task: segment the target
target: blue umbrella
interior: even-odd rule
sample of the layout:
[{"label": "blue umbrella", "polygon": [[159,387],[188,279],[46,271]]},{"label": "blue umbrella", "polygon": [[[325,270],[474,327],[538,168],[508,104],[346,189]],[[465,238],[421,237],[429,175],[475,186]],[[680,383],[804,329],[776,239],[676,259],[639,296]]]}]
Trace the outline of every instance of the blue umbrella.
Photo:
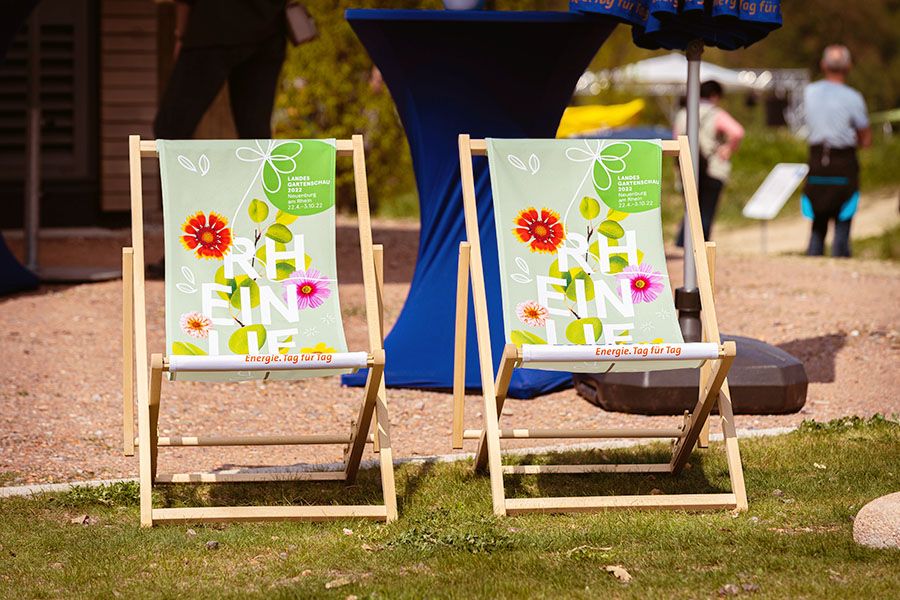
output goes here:
[{"label": "blue umbrella", "polygon": [[[782,24],[780,0],[570,0],[570,11],[610,16],[632,26],[632,37],[637,46],[649,49],[685,50],[688,61],[688,73],[686,91],[687,131],[695,169],[699,169],[699,114],[700,60],[704,45],[730,50],[746,47],[762,39]],[[684,291],[698,296],[695,266],[692,257],[690,236],[685,236]],[[701,333],[698,313],[689,315],[682,313],[680,319],[686,341],[699,341]],[[685,219],[685,232],[689,225]]]},{"label": "blue umbrella", "polygon": [[730,50],[746,47],[765,37],[771,31],[781,26],[780,0],[570,0],[570,11],[612,16],[632,25],[632,33],[635,44],[642,48],[653,49],[685,50],[692,41],[702,40],[705,45]]}]

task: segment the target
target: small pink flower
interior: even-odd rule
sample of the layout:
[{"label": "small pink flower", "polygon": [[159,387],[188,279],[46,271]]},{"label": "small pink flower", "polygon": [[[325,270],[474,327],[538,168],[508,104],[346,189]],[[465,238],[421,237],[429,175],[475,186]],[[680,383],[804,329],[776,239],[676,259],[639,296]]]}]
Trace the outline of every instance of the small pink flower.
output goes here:
[{"label": "small pink flower", "polygon": [[636,303],[645,302],[651,302],[656,299],[664,288],[663,280],[664,276],[660,273],[656,271],[648,264],[641,264],[626,267],[616,275],[617,279],[625,279],[629,280],[632,297],[632,302]]},{"label": "small pink flower", "polygon": [[[329,287],[330,280],[316,269],[310,269],[303,271],[295,271],[286,279],[282,282],[284,286],[292,285],[296,286],[296,298],[297,304],[300,309],[311,308],[315,308],[323,304],[325,299],[330,298],[331,291]],[[286,300],[290,300],[289,294],[291,289],[287,288],[285,294]]]},{"label": "small pink flower", "polygon": [[532,300],[520,303],[516,307],[516,315],[523,323],[531,327],[543,327],[549,314],[549,312],[547,308]]},{"label": "small pink flower", "polygon": [[182,314],[180,318],[180,326],[183,332],[193,337],[203,339],[208,337],[209,332],[212,328],[212,323],[211,319],[201,313],[195,311]]}]

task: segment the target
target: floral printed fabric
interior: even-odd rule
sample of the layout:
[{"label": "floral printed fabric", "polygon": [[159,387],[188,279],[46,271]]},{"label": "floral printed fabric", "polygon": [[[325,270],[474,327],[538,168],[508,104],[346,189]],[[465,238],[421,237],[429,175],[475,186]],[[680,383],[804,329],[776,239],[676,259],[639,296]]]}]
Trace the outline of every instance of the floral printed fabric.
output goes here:
[{"label": "floral printed fabric", "polygon": [[[336,150],[332,140],[157,141],[163,192],[166,262],[166,355],[273,355],[347,352],[336,282],[334,182]],[[303,372],[275,371],[232,373],[178,373],[178,380],[231,380],[291,378],[303,377]]]},{"label": "floral printed fabric", "polygon": [[[660,211],[661,147],[660,141],[631,140],[487,140],[500,264],[501,284],[506,340],[516,344],[593,345],[683,343],[677,322],[663,248]],[[574,363],[537,365],[541,368],[568,371],[642,370],[689,367],[694,365],[670,361],[651,363]]]}]

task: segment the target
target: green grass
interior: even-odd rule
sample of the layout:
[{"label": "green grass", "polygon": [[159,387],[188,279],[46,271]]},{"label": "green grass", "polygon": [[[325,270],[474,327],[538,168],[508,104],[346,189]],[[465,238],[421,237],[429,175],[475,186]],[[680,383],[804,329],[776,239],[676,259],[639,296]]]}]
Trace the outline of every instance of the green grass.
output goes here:
[{"label": "green grass", "polygon": [[[206,526],[162,526],[147,531],[138,528],[137,487],[133,484],[0,501],[0,596],[7,598],[164,597],[236,598],[241,597],[409,598],[436,597],[715,598],[727,583],[757,589],[739,594],[761,598],[816,597],[892,598],[900,587],[900,551],[862,549],[852,542],[852,519],[862,504],[900,488],[900,424],[880,418],[807,424],[789,435],[745,440],[742,445],[751,509],[745,513],[716,512],[701,514],[626,511],[591,515],[496,518],[491,516],[488,478],[471,474],[470,463],[404,465],[397,473],[402,518],[389,525],[353,521],[319,524],[278,523]],[[693,455],[691,468],[679,478],[642,476],[526,476],[508,479],[507,495],[631,493],[726,490],[728,480],[720,445]],[[302,484],[265,485],[174,486],[157,495],[156,505],[176,506],[188,500],[248,503],[335,500],[343,489],[335,485],[313,498]],[[662,445],[608,452],[568,453],[553,458],[561,461],[615,459],[655,460],[666,451]],[[377,500],[377,473],[368,470],[347,493],[351,502]],[[622,584],[604,568],[621,564],[634,579]],[[515,458],[520,462],[547,460],[543,456]],[[72,524],[87,514],[89,525]],[[209,541],[218,542],[218,549],[206,549]]]},{"label": "green grass", "polygon": [[896,226],[891,229],[878,236],[860,239],[851,240],[852,250],[852,255],[857,258],[861,258],[876,259],[894,261],[900,261],[900,226]]},{"label": "green grass", "polygon": [[[807,159],[807,149],[804,141],[798,139],[786,130],[754,126],[747,129],[747,135],[739,150],[734,156],[732,176],[722,193],[717,211],[715,226],[721,229],[744,227],[756,223],[743,217],[741,210],[774,166],[781,162],[796,162],[805,163]],[[860,152],[861,172],[861,189],[863,193],[900,186],[900,171],[895,166],[900,163],[900,135],[885,139],[878,135],[872,147]],[[663,188],[663,218],[665,230],[673,236],[683,213],[680,194],[675,191],[671,174],[675,171],[666,159],[663,170],[665,184]],[[800,214],[799,200],[802,188],[795,192],[778,215],[777,219],[795,217]]]}]

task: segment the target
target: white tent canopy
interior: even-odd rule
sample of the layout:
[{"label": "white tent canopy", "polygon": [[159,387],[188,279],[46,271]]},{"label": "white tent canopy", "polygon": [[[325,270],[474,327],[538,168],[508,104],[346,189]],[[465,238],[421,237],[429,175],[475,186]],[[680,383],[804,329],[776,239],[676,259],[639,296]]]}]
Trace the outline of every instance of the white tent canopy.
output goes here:
[{"label": "white tent canopy", "polygon": [[[586,72],[578,83],[575,93],[593,95],[608,87],[610,83],[620,86],[637,88],[644,93],[663,96],[684,94],[687,75],[687,60],[684,54],[675,52],[643,60],[613,70],[594,73]],[[701,61],[700,68],[700,81],[715,80],[729,91],[762,91],[772,86],[772,75],[765,71],[761,73],[747,70],[733,70],[710,63]]]}]

